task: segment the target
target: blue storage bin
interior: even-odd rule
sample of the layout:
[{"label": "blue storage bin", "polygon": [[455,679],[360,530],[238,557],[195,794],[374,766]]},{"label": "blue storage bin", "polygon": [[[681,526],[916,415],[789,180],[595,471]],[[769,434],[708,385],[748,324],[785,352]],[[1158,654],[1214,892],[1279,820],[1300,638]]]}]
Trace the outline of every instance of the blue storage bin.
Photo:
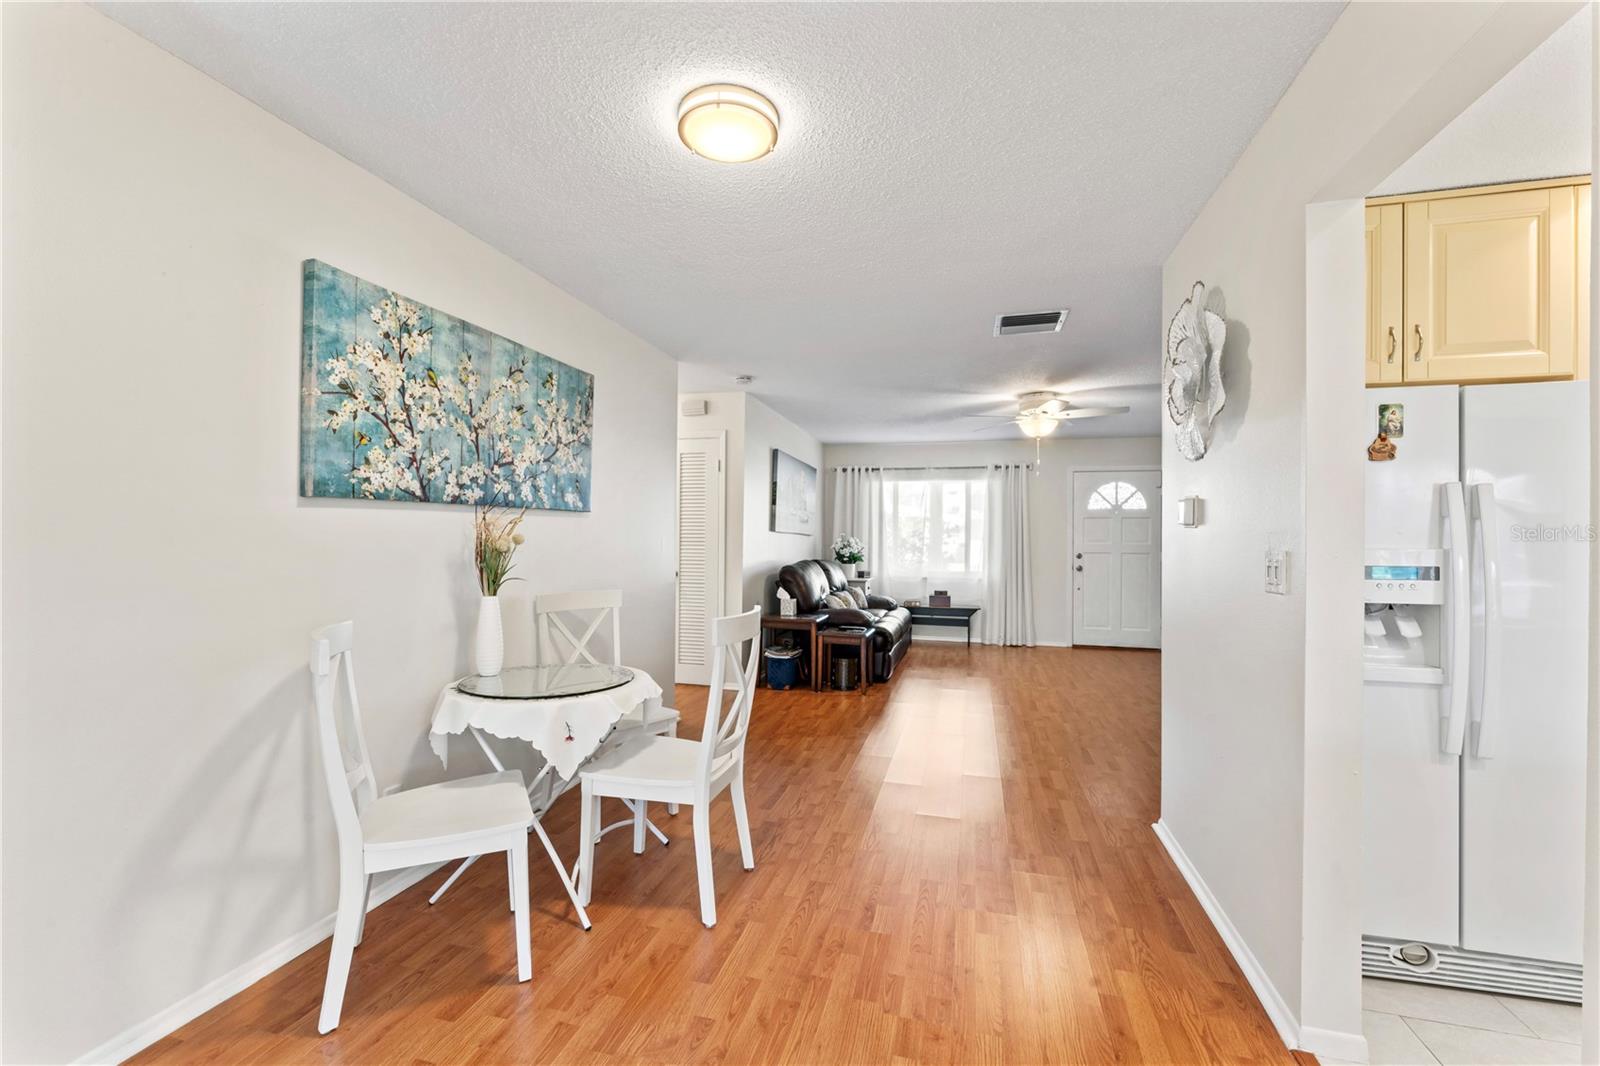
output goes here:
[{"label": "blue storage bin", "polygon": [[765,650],[766,679],[769,688],[783,690],[796,687],[799,682],[799,667],[801,652],[799,648],[777,646]]}]

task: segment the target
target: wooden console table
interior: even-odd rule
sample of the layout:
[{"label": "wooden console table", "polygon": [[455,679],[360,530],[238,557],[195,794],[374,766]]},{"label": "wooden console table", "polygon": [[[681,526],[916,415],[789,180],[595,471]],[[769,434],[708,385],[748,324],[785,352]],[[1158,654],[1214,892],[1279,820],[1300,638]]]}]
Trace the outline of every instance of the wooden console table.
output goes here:
[{"label": "wooden console table", "polygon": [[[761,652],[776,642],[771,637],[784,632],[797,632],[805,634],[805,668],[809,673],[809,684],[813,691],[821,689],[821,673],[819,655],[819,625],[828,617],[824,612],[794,616],[764,615],[761,622],[762,631]],[[766,658],[763,653],[760,677],[762,685],[766,684]]]},{"label": "wooden console table", "polygon": [[966,606],[934,607],[925,606],[908,607],[913,625],[950,626],[948,627],[963,626],[967,630],[967,647],[971,645],[971,618],[982,609],[980,607]]}]

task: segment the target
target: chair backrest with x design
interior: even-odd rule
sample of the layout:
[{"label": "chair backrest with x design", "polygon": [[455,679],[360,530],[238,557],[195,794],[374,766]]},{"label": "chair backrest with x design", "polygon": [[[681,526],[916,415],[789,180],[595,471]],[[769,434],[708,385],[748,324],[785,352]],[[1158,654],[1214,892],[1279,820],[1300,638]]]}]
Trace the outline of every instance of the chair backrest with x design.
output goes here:
[{"label": "chair backrest with x design", "polygon": [[[534,660],[536,665],[562,666],[582,662],[599,665],[600,661],[589,647],[589,643],[609,620],[611,665],[622,666],[620,638],[620,613],[622,594],[620,590],[602,590],[544,594],[534,598],[535,630]],[[593,613],[586,619],[575,617]]]},{"label": "chair backrest with x design", "polygon": [[[713,619],[710,628],[713,663],[701,741],[700,770],[702,778],[709,779],[714,764],[728,755],[742,758],[749,727],[756,687],[755,680],[760,651],[760,628],[761,608],[757,606],[742,614]],[[725,691],[733,694],[732,704],[724,711],[723,702]]]},{"label": "chair backrest with x design", "polygon": [[[353,668],[353,622],[347,621],[317,629],[310,636],[309,664],[324,773],[335,822],[341,861],[359,863],[363,842],[359,814],[377,798],[375,777],[362,729]],[[341,702],[349,725],[342,731],[339,721]]]}]

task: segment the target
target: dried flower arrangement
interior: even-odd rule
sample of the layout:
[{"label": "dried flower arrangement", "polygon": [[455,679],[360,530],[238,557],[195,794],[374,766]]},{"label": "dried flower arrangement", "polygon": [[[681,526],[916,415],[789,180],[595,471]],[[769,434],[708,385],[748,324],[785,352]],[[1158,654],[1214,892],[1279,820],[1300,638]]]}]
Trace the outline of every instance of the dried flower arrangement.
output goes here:
[{"label": "dried flower arrangement", "polygon": [[513,559],[516,549],[525,542],[525,537],[517,530],[525,515],[525,511],[518,511],[512,514],[495,507],[476,508],[475,527],[474,560],[478,575],[481,593],[485,596],[496,596],[505,582],[519,579],[507,577],[514,566]]}]

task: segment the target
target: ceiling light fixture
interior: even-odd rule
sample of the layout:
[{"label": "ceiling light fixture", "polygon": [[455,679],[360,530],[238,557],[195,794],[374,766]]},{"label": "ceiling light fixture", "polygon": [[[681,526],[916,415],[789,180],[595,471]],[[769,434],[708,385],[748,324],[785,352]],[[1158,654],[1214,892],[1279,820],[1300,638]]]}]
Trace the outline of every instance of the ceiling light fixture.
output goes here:
[{"label": "ceiling light fixture", "polygon": [[763,157],[772,151],[777,141],[779,125],[778,113],[771,101],[753,90],[732,84],[713,84],[694,89],[683,98],[678,108],[678,132],[681,140],[695,154],[711,160],[728,163],[749,162]]},{"label": "ceiling light fixture", "polygon": [[1059,419],[1041,411],[1035,411],[1028,414],[1019,416],[1015,422],[1026,436],[1036,439],[1051,435],[1059,423]]}]

